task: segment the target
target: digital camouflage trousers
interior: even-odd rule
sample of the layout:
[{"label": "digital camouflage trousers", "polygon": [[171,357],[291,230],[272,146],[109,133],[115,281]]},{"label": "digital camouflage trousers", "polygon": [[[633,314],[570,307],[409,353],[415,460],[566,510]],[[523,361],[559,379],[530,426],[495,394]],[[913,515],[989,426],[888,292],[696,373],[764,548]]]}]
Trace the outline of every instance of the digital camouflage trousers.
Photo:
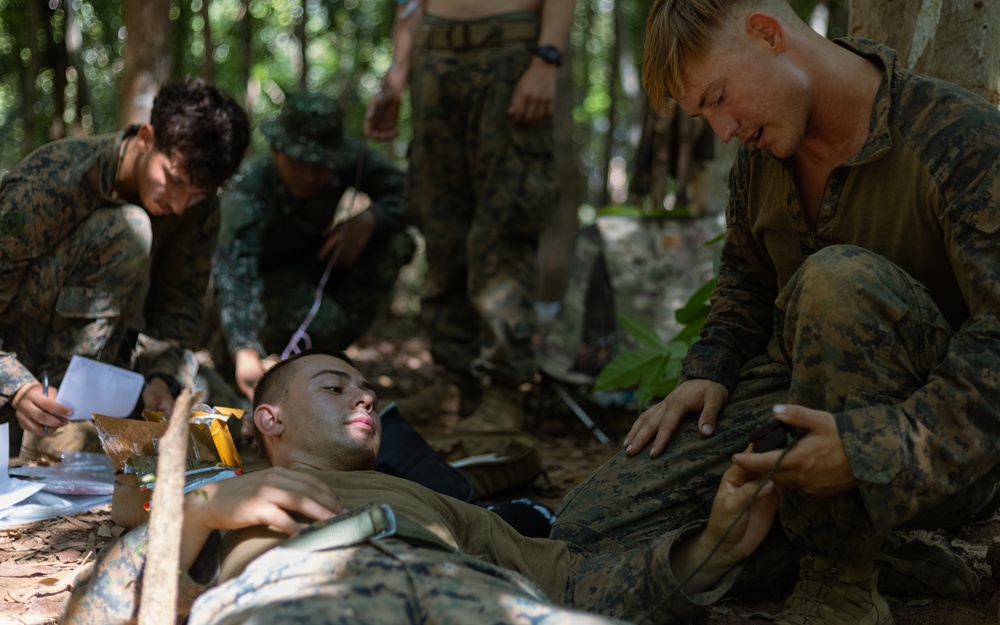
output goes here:
[{"label": "digital camouflage trousers", "polygon": [[361,623],[370,625],[490,623],[516,625],[613,625],[619,621],[552,605],[538,588],[522,576],[474,558],[411,545],[393,538],[328,551],[305,552],[276,547],[253,561],[242,574],[205,593],[195,602],[188,622],[192,625],[270,625],[276,623],[297,623],[305,625],[343,625]]},{"label": "digital camouflage trousers", "polygon": [[[766,352],[748,362],[711,438],[700,437],[693,414],[680,427],[661,456],[652,460],[645,451],[630,459],[622,451],[565,497],[551,536],[569,542],[577,552],[600,553],[630,548],[656,538],[667,530],[707,518],[720,476],[730,464],[730,455],[747,449],[749,433],[772,418],[774,404],[797,404],[834,413],[868,405],[900,403],[924,384],[933,369],[944,358],[953,333],[923,286],[883,258],[853,246],[831,246],[809,257],[779,295],[775,307],[775,332]],[[947,484],[948,474],[911,482],[894,492],[883,483],[880,497],[863,496],[865,485],[825,499],[788,491],[783,497],[778,526],[746,564],[736,589],[750,587],[754,578],[767,579],[790,571],[802,551],[851,560],[872,559],[893,527],[948,527],[979,509],[990,497],[995,481],[967,484]],[[899,431],[889,423],[865,424],[865,433],[840,431],[842,439],[852,437],[847,454],[856,473],[862,463],[869,472],[901,445]],[[905,514],[893,501],[942,500],[933,490],[961,493],[939,506]]]},{"label": "digital camouflage trousers", "polygon": [[[422,300],[422,317],[428,329],[435,361],[454,372],[488,375],[509,385],[530,380],[535,370],[531,339],[536,327],[534,307],[538,281],[538,249],[540,233],[554,211],[557,196],[551,118],[522,126],[512,122],[507,113],[515,86],[533,58],[529,49],[538,33],[523,22],[480,20],[470,23],[423,25],[421,50],[414,61],[411,83],[414,134],[410,149],[408,177],[410,204],[426,242],[428,268]],[[524,34],[505,38],[517,23]]]}]

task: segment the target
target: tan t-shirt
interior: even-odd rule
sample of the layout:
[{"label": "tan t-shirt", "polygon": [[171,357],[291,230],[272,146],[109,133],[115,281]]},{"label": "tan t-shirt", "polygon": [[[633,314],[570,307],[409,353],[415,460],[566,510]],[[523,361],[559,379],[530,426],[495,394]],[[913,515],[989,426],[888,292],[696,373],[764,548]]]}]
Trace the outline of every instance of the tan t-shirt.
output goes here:
[{"label": "tan t-shirt", "polygon": [[[466,554],[522,574],[540,586],[551,600],[558,604],[563,604],[567,579],[573,558],[564,542],[548,539],[523,537],[495,514],[484,509],[435,492],[413,482],[373,471],[335,472],[309,471],[329,485],[350,510],[371,502],[389,504],[396,514],[416,523],[438,536],[441,540]],[[224,541],[221,559],[220,583],[239,575],[251,560],[288,538],[283,534],[258,526],[228,533]]]}]

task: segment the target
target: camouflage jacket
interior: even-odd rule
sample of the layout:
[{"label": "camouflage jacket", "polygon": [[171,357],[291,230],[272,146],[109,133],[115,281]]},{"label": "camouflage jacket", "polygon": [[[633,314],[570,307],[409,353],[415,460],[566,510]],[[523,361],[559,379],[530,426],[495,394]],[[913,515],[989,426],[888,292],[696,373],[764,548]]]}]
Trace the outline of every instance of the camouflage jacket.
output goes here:
[{"label": "camouflage jacket", "polygon": [[289,262],[316,257],[341,198],[347,189],[355,185],[372,199],[371,208],[377,219],[376,231],[402,229],[405,224],[404,180],[402,172],[378,153],[368,149],[361,141],[349,139],[357,147],[355,159],[334,169],[324,187],[310,200],[298,200],[292,197],[283,183],[270,153],[260,154],[246,160],[221,199],[221,230],[212,273],[217,306],[231,353],[249,348],[265,353],[258,335],[267,321],[262,301],[263,283],[262,272]]},{"label": "camouflage jacket", "polygon": [[[951,488],[967,485],[991,470],[1000,454],[1000,309],[1000,178],[1000,112],[987,101],[952,84],[903,69],[892,50],[871,40],[842,40],[837,43],[885,67],[872,112],[869,137],[859,153],[831,171],[814,228],[805,221],[790,168],[768,152],[742,145],[732,171],[726,235],[711,314],[682,366],[683,378],[712,379],[733,390],[745,361],[764,351],[773,331],[774,299],[806,257],[829,244],[852,244],[884,256],[923,284],[956,333],[949,353],[922,389],[901,404],[869,407],[835,415],[841,431],[866,432],[890,424],[898,438],[898,449],[865,449],[864,435],[843,441],[870,510],[912,510],[913,493],[897,483],[901,476],[952,475]],[[922,505],[935,505],[951,494],[943,486],[936,501],[922,501]],[[879,460],[855,461],[866,454]]]},{"label": "camouflage jacket", "polygon": [[[118,153],[123,140],[137,132],[138,126],[134,126],[115,135],[58,141],[39,148],[0,178],[0,313],[7,309],[18,294],[20,284],[33,260],[50,253],[56,244],[72,234],[76,226],[98,207],[124,203],[114,197],[114,186],[118,168]],[[202,303],[210,272],[211,252],[214,248],[218,229],[217,200],[214,196],[186,210],[184,216],[151,217],[153,238],[149,288],[144,307],[144,320],[132,320],[130,329],[144,334],[138,345],[135,368],[146,375],[158,372],[169,374],[179,381],[189,383],[193,378],[193,361],[184,351],[198,336],[202,328]],[[0,351],[0,407],[23,384],[35,378],[13,353]]]}]

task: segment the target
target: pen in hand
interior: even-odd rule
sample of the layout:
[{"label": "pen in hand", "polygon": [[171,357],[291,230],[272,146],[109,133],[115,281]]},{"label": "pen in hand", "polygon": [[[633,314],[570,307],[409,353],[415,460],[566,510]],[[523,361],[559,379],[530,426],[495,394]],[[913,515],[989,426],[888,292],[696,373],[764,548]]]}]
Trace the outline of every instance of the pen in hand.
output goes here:
[{"label": "pen in hand", "polygon": [[[49,390],[49,381],[48,374],[47,370],[43,370],[43,396],[47,398]],[[43,425],[44,436],[48,436],[49,432],[49,429],[47,425]]]}]

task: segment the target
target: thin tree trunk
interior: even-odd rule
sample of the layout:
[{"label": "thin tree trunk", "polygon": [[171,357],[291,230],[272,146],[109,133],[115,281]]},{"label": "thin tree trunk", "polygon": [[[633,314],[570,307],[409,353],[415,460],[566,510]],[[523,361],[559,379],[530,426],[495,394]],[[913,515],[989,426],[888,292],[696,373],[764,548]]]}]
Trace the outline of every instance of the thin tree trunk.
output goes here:
[{"label": "thin tree trunk", "polygon": [[301,90],[307,88],[308,65],[307,48],[306,27],[309,15],[308,10],[308,0],[301,0],[301,19],[295,24],[295,35],[299,43],[299,48],[300,78],[299,82]]},{"label": "thin tree trunk", "polygon": [[35,146],[35,131],[36,117],[34,109],[38,95],[35,83],[41,67],[41,54],[37,42],[37,33],[43,28],[42,23],[44,16],[40,15],[42,5],[37,2],[28,1],[26,5],[28,21],[28,29],[22,45],[29,50],[30,56],[24,67],[22,93],[21,114],[23,134],[22,139],[22,154],[27,155]]},{"label": "thin tree trunk", "polygon": [[650,113],[651,150],[650,169],[650,196],[654,210],[662,210],[668,193],[668,179],[671,168],[672,118],[664,117]]},{"label": "thin tree trunk", "polygon": [[154,98],[160,87],[170,77],[170,0],[123,0],[123,19],[127,34],[119,116],[119,125],[123,127],[130,124],[148,123]]},{"label": "thin tree trunk", "polygon": [[190,24],[191,18],[190,2],[186,0],[177,1],[178,14],[173,26],[170,46],[171,50],[171,78],[175,80],[183,77],[186,73],[184,61],[188,52],[188,43],[191,32]]},{"label": "thin tree trunk", "polygon": [[237,18],[239,23],[241,51],[240,72],[241,84],[245,85],[244,104],[244,109],[252,112],[255,92],[251,85],[253,18],[249,8],[249,0],[240,0],[239,11]]},{"label": "thin tree trunk", "polygon": [[571,68],[573,46],[568,46],[563,55],[563,65],[557,75],[557,94],[554,122],[555,155],[557,184],[560,192],[555,213],[541,236],[539,254],[540,279],[539,300],[548,302],[560,301],[566,288],[578,225],[578,213],[583,183],[579,161],[579,148],[574,139],[573,105],[576,100]]},{"label": "thin tree trunk", "polygon": [[209,0],[202,0],[201,8],[200,12],[203,18],[204,54],[202,69],[202,77],[207,81],[214,84],[216,80],[216,75],[214,61],[214,46],[212,36],[209,12]]},{"label": "thin tree trunk", "polygon": [[609,86],[609,103],[607,116],[608,124],[603,140],[604,183],[601,196],[601,206],[611,204],[611,166],[614,150],[618,100],[619,100],[620,62],[622,42],[619,36],[621,32],[620,23],[622,19],[620,5],[617,1],[613,6],[614,37],[610,59]]},{"label": "thin tree trunk", "polygon": [[65,28],[65,47],[68,65],[74,68],[76,79],[76,113],[73,124],[72,132],[73,136],[82,136],[84,132],[83,118],[86,111],[91,111],[95,128],[98,123],[91,102],[89,87],[80,53],[83,39],[79,23],[73,3],[69,1],[64,3],[66,17]]},{"label": "thin tree trunk", "polygon": [[56,36],[52,19],[55,9],[48,5],[39,3],[38,9],[46,33],[47,45],[46,55],[49,63],[53,70],[53,89],[54,113],[49,128],[49,140],[56,140],[66,137],[65,114],[66,104],[67,70],[68,63],[67,38],[69,26],[68,19],[72,12],[71,6],[63,6],[67,21],[64,21],[64,31],[61,38]]}]

